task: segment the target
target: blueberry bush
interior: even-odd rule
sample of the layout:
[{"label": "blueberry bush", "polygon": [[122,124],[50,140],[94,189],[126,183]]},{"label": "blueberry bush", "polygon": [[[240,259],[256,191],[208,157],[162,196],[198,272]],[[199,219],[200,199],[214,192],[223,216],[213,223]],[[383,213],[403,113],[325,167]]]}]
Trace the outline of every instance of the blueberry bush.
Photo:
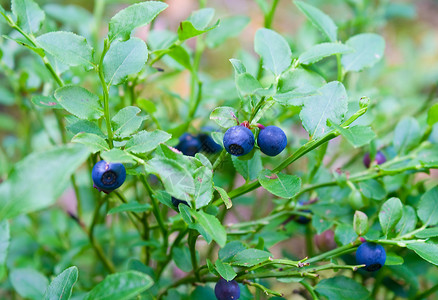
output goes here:
[{"label": "blueberry bush", "polygon": [[112,0],[76,1],[74,5],[60,1],[16,0],[0,2],[0,299],[155,299],[159,300],[250,299],[436,299],[438,286],[438,190],[436,169],[438,165],[437,43],[434,17],[438,11],[436,0],[411,2],[357,0],[315,1],[264,0],[248,1],[119,1]]}]

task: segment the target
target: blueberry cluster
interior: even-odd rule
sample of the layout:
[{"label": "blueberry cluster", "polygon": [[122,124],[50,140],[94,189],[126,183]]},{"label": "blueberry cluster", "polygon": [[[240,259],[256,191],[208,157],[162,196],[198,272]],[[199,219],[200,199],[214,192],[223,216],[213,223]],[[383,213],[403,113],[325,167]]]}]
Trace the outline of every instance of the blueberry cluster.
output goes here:
[{"label": "blueberry cluster", "polygon": [[92,170],[92,178],[95,188],[106,193],[109,193],[114,190],[121,186],[124,182],[126,178],[126,171],[124,166],[120,163],[108,163],[104,160],[97,162],[94,166]]},{"label": "blueberry cluster", "polygon": [[196,136],[188,133],[184,133],[179,139],[179,143],[175,148],[180,151],[185,155],[189,156],[193,156],[197,153],[202,151],[206,153],[213,154],[221,151],[222,147],[214,141],[208,133],[201,133]]},{"label": "blueberry cluster", "polygon": [[[242,156],[248,154],[253,149],[255,142],[254,136],[251,130],[244,126],[237,125],[230,128],[226,131],[223,140],[224,146],[227,152],[235,156]],[[261,129],[257,139],[257,143],[261,151],[268,156],[276,156],[284,150],[287,144],[287,138],[284,132],[279,127],[273,126],[269,126],[265,127],[261,126]]]},{"label": "blueberry cluster", "polygon": [[365,265],[364,269],[369,272],[377,271],[385,264],[386,258],[386,253],[384,248],[380,245],[373,243],[369,242],[365,242],[359,246],[356,252],[356,260],[358,264]]},{"label": "blueberry cluster", "polygon": [[224,280],[226,279],[220,278],[218,282],[216,283],[215,288],[215,295],[217,299],[218,300],[235,300],[240,298],[240,288],[238,284],[235,280],[228,281]]},{"label": "blueberry cluster", "polygon": [[[375,156],[374,161],[377,165],[378,165],[382,164],[386,162],[386,158],[384,154],[380,151],[378,151]],[[364,156],[363,160],[363,164],[364,164],[366,168],[369,168],[371,164],[371,162],[370,153],[367,152]]]}]

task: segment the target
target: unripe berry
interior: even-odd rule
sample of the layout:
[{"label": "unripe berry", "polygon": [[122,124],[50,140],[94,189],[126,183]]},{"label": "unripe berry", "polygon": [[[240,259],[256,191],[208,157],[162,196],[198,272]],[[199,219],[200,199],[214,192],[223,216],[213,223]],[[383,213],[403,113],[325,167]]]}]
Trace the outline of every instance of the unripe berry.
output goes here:
[{"label": "unripe berry", "polygon": [[102,161],[97,162],[94,166],[92,170],[92,178],[95,188],[106,193],[108,193],[116,189],[121,186],[124,182],[126,178],[126,171],[124,166],[120,163],[108,163],[102,160]]}]

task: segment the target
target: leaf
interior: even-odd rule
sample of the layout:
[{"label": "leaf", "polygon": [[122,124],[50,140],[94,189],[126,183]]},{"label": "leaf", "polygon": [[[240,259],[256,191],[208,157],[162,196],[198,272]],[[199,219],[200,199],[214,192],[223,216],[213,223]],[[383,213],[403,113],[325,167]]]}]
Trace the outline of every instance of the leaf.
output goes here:
[{"label": "leaf", "polygon": [[195,190],[194,198],[195,200],[196,209],[199,209],[209,204],[212,199],[213,195],[213,174],[212,170],[204,166],[202,166],[196,170],[194,174]]},{"label": "leaf", "polygon": [[438,122],[438,103],[435,103],[428,111],[427,119],[427,123],[430,127],[431,126]]},{"label": "leaf", "polygon": [[354,229],[352,225],[348,224],[340,223],[342,224],[337,225],[335,231],[335,239],[339,244],[344,245],[351,243],[357,239],[357,234]]},{"label": "leaf", "polygon": [[385,266],[400,265],[401,265],[404,263],[404,259],[402,257],[390,252],[386,254],[386,257]]},{"label": "leaf", "polygon": [[324,279],[319,282],[315,287],[315,291],[319,294],[328,298],[328,300],[349,300],[353,299],[358,300],[362,300],[370,299],[370,294],[368,290],[363,286],[354,280],[350,278],[343,276],[337,276],[328,279]]},{"label": "leaf", "polygon": [[180,23],[178,30],[178,37],[181,42],[188,39],[199,35],[209,31],[215,28],[219,25],[219,20],[213,26],[207,27],[211,21],[214,15],[214,9],[210,8],[204,8],[199,10],[192,13],[190,17],[186,20]]},{"label": "leaf", "polygon": [[191,214],[196,220],[199,224],[212,239],[215,240],[220,247],[224,247],[226,243],[227,238],[227,234],[225,229],[216,217],[206,213],[202,211],[191,210]]},{"label": "leaf", "polygon": [[214,189],[219,193],[221,198],[225,205],[227,209],[230,209],[232,206],[231,198],[230,198],[225,190],[220,187],[214,186]]},{"label": "leaf", "polygon": [[367,198],[377,200],[383,200],[385,197],[387,193],[384,187],[379,181],[372,179],[364,181],[360,182],[359,183],[359,190],[362,194],[364,196]]},{"label": "leaf", "polygon": [[250,18],[246,16],[232,16],[221,19],[220,25],[207,33],[205,40],[206,43],[209,48],[214,48],[222,44],[229,38],[233,37],[238,36],[241,32],[250,22]]},{"label": "leaf", "polygon": [[175,61],[188,70],[192,70],[192,67],[190,55],[184,47],[180,46],[175,46],[171,48],[167,54],[168,55],[174,59]]},{"label": "leaf", "polygon": [[417,120],[411,117],[408,117],[401,120],[397,125],[395,129],[393,140],[394,147],[395,147],[397,152],[401,154],[406,152],[416,146],[417,146],[421,138],[421,132],[419,124]]},{"label": "leaf", "polygon": [[255,94],[258,90],[262,89],[262,87],[259,81],[253,77],[250,73],[244,73],[240,74],[236,74],[235,78],[236,84],[236,86],[241,95],[242,96],[251,95]]},{"label": "leaf", "polygon": [[105,56],[103,63],[103,69],[105,81],[110,85],[117,85],[123,82],[128,75],[138,73],[144,66],[148,58],[148,48],[143,40],[136,38],[132,38],[126,41],[113,43]]},{"label": "leaf", "polygon": [[334,124],[340,124],[342,121],[347,110],[347,106],[348,98],[344,87],[342,83],[335,81],[327,84],[320,88],[315,95],[305,98],[304,102],[304,106],[300,114],[301,119],[304,127],[312,138],[315,139],[327,133],[329,129],[327,122],[329,119]]},{"label": "leaf", "polygon": [[347,129],[342,127],[335,124],[331,124],[341,133],[342,136],[346,138],[349,143],[355,148],[361,147],[365,145],[368,145],[376,136],[376,135],[371,128],[372,127],[366,126],[362,126],[360,125],[347,128]]},{"label": "leaf", "polygon": [[426,238],[437,237],[438,235],[438,227],[431,227],[433,228],[428,228],[421,231],[415,234],[416,237],[419,238]]},{"label": "leaf", "polygon": [[58,101],[61,106],[69,112],[81,119],[85,119],[92,120],[98,119],[104,115],[103,110],[101,105],[99,102],[99,98],[98,96],[79,86],[73,85],[68,85],[63,87],[59,88],[55,91],[55,97]]},{"label": "leaf", "polygon": [[[189,247],[174,247],[172,251],[172,259],[175,263],[178,268],[185,272],[189,272],[193,270],[193,267],[191,262],[191,258],[190,251]],[[199,259],[198,255],[197,254],[197,259]]]},{"label": "leaf", "polygon": [[401,202],[398,198],[393,197],[386,201],[382,206],[379,213],[379,219],[382,230],[384,235],[387,236],[393,232],[394,228],[401,218],[403,214],[403,206]]},{"label": "leaf", "polygon": [[6,263],[8,251],[10,243],[10,229],[8,220],[4,220],[0,222],[0,279],[1,281],[6,274]]},{"label": "leaf", "polygon": [[70,115],[65,117],[68,123],[66,127],[68,131],[69,131],[75,135],[82,132],[88,133],[95,134],[101,137],[105,137],[105,136],[100,129],[96,124],[96,123],[86,120],[81,120],[76,117],[72,115]]},{"label": "leaf", "polygon": [[24,32],[29,33],[35,33],[40,29],[41,25],[45,18],[45,14],[43,10],[39,6],[39,5],[32,0],[11,0],[11,9],[13,13],[17,18],[17,24]]},{"label": "leaf", "polygon": [[215,266],[217,271],[220,275],[223,278],[228,281],[230,281],[234,279],[237,275],[233,268],[227,263],[222,262],[220,259],[217,259],[215,263]]},{"label": "leaf", "polygon": [[93,55],[94,49],[89,45],[84,37],[75,34],[71,32],[58,31],[54,32],[50,32],[37,37],[36,42],[47,52],[63,63],[70,66],[76,66],[93,67]]},{"label": "leaf", "polygon": [[132,164],[136,163],[132,156],[127,153],[123,150],[115,148],[111,149],[111,150],[103,152],[100,153],[101,157],[107,162],[113,162],[124,163]]},{"label": "leaf", "polygon": [[354,230],[358,236],[362,236],[366,234],[367,233],[369,228],[368,225],[368,218],[366,214],[360,211],[356,211],[354,215],[353,225],[354,229]]},{"label": "leaf", "polygon": [[152,206],[148,203],[140,203],[136,201],[130,201],[132,202],[124,203],[122,204],[109,210],[107,214],[111,214],[123,212],[145,212],[150,210]]},{"label": "leaf", "polygon": [[346,45],[339,43],[322,43],[314,46],[302,53],[298,58],[300,63],[307,65],[315,63],[329,56],[337,54],[342,54],[349,53],[354,51],[354,49]]},{"label": "leaf", "polygon": [[417,212],[418,216],[424,225],[438,225],[438,207],[437,203],[438,197],[438,186],[436,186],[429,190],[422,196],[420,201],[418,205]]},{"label": "leaf", "polygon": [[105,139],[95,134],[82,132],[76,135],[72,138],[72,142],[77,143],[83,144],[89,148],[90,152],[94,153],[102,151],[109,151],[109,146]]},{"label": "leaf", "polygon": [[127,106],[117,112],[117,113],[112,119],[112,124],[114,132],[114,135],[122,138],[127,137],[131,135],[138,130],[143,122],[147,118],[143,116],[137,116],[141,112],[140,108],[132,106]]},{"label": "leaf", "polygon": [[218,253],[218,257],[224,262],[230,262],[235,255],[240,252],[247,249],[242,242],[238,241],[231,241],[224,246],[226,247],[221,248]]},{"label": "leaf", "polygon": [[407,244],[407,248],[414,251],[417,254],[422,258],[430,263],[431,263],[438,266],[438,244],[433,243],[429,242],[424,242],[426,243],[419,243]]},{"label": "leaf", "polygon": [[371,67],[379,61],[383,57],[385,46],[385,41],[380,35],[372,33],[362,33],[354,36],[347,40],[346,45],[349,46],[355,50],[354,52],[342,55],[341,61],[343,66],[346,71],[355,71],[357,72],[367,68]]},{"label": "leaf", "polygon": [[34,300],[38,300],[42,299],[46,289],[49,283],[47,278],[42,274],[34,269],[28,268],[13,269],[9,275],[9,279],[12,285],[15,290],[20,296],[24,298],[28,298]]},{"label": "leaf", "polygon": [[33,104],[39,107],[44,108],[63,109],[63,108],[53,96],[50,96],[34,95],[31,100]]},{"label": "leaf", "polygon": [[263,67],[269,70],[277,76],[284,72],[291,64],[292,60],[292,53],[288,43],[281,35],[274,31],[266,28],[260,28],[256,33],[254,43],[254,48],[256,53],[260,55],[260,56],[263,61]]},{"label": "leaf", "polygon": [[247,160],[242,160],[235,156],[232,156],[232,161],[234,166],[239,174],[241,174],[245,180],[253,180],[257,178],[259,173],[263,169],[260,152],[256,151],[251,159]]},{"label": "leaf", "polygon": [[46,291],[44,296],[44,300],[67,300],[71,298],[72,292],[73,287],[78,279],[78,270],[76,266],[72,266],[64,271],[55,278],[53,280],[48,287]]},{"label": "leaf", "polygon": [[8,179],[0,185],[0,220],[8,218],[12,218],[21,214],[35,211],[47,207],[55,202],[57,198],[61,195],[75,170],[88,158],[89,153],[86,148],[81,145],[66,145],[53,148],[40,153],[34,152],[16,164],[14,168],[9,175]]},{"label": "leaf", "polygon": [[276,196],[283,198],[291,198],[295,196],[299,192],[301,188],[301,179],[295,175],[291,175],[280,173],[273,173],[269,170],[266,169],[258,174],[258,179],[261,185],[268,191]]},{"label": "leaf", "polygon": [[243,64],[241,60],[235,59],[231,59],[228,61],[230,61],[235,71],[235,75],[240,74],[247,72],[245,65]]},{"label": "leaf", "polygon": [[242,251],[237,253],[231,260],[231,264],[234,265],[240,266],[249,267],[262,263],[272,258],[272,254],[266,251],[261,250],[257,249],[246,249]]},{"label": "leaf", "polygon": [[141,131],[133,136],[125,145],[125,150],[136,154],[141,153],[146,153],[154,150],[162,143],[164,143],[170,139],[171,135],[166,132],[159,130],[155,130],[150,132],[145,131]]},{"label": "leaf", "polygon": [[127,271],[109,275],[101,282],[91,290],[84,300],[111,300],[109,299],[126,300],[131,299],[148,289],[153,285],[153,280],[149,275],[136,271]]},{"label": "leaf", "polygon": [[230,107],[216,107],[210,115],[210,119],[215,121],[218,125],[222,127],[227,128],[238,125],[237,112],[234,108]]},{"label": "leaf", "polygon": [[111,19],[109,23],[109,29],[108,36],[111,41],[117,38],[119,38],[124,41],[129,39],[131,33],[135,28],[146,25],[152,21],[158,14],[168,7],[168,5],[160,1],[147,1],[145,2],[137,3],[130,6],[120,11],[114,16]]},{"label": "leaf", "polygon": [[330,17],[317,8],[301,1],[294,1],[295,4],[304,15],[308,18],[311,23],[327,37],[330,41],[335,42],[337,41],[337,26]]}]

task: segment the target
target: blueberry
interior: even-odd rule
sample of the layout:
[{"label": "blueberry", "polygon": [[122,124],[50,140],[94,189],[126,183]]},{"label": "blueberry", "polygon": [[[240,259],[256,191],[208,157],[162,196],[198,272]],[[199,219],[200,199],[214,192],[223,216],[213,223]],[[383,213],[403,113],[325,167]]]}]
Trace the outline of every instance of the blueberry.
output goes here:
[{"label": "blueberry", "polygon": [[235,280],[227,281],[222,278],[216,283],[215,288],[215,293],[217,300],[235,300],[240,298],[240,288],[238,284]]},{"label": "blueberry", "polygon": [[224,146],[227,152],[235,156],[241,156],[249,153],[253,149],[255,140],[252,132],[248,128],[241,126],[235,126],[228,129],[225,133],[223,140]]},{"label": "blueberry", "polygon": [[94,183],[94,187],[100,191],[108,193],[116,189],[121,186],[124,182],[126,178],[126,171],[124,166],[120,163],[108,163],[102,160],[102,161],[97,162],[94,166],[92,170],[92,179]]},{"label": "blueberry", "polygon": [[[375,156],[374,160],[378,166],[379,165],[382,164],[386,162],[386,158],[384,154],[380,151],[378,151]],[[364,155],[363,162],[366,168],[369,168],[371,164],[370,154],[368,152]]]},{"label": "blueberry", "polygon": [[287,138],[283,130],[278,127],[274,126],[268,126],[261,130],[258,136],[257,142],[260,149],[263,153],[269,156],[275,156],[282,152],[285,148],[287,144]]},{"label": "blueberry", "polygon": [[[301,215],[297,217],[296,220],[297,223],[304,225],[308,224],[311,220],[311,219]],[[307,210],[299,210],[302,212],[307,213],[311,213],[311,211],[306,209]]]},{"label": "blueberry", "polygon": [[189,156],[193,156],[197,153],[200,152],[202,146],[200,140],[196,137],[188,133],[184,133],[179,139],[179,143],[175,148],[182,152],[185,155]]},{"label": "blueberry", "polygon": [[218,152],[222,150],[222,147],[213,140],[209,134],[205,133],[201,133],[198,137],[202,146],[201,146],[203,151],[207,153],[213,154]]},{"label": "blueberry", "polygon": [[178,209],[179,204],[184,204],[188,206],[188,203],[186,201],[174,198],[173,196],[171,199],[172,203],[176,209],[177,207]]},{"label": "blueberry", "polygon": [[380,245],[374,243],[366,242],[359,246],[356,252],[356,258],[357,264],[365,264],[365,271],[371,272],[379,270],[385,263],[386,259],[386,253],[384,248]]}]

